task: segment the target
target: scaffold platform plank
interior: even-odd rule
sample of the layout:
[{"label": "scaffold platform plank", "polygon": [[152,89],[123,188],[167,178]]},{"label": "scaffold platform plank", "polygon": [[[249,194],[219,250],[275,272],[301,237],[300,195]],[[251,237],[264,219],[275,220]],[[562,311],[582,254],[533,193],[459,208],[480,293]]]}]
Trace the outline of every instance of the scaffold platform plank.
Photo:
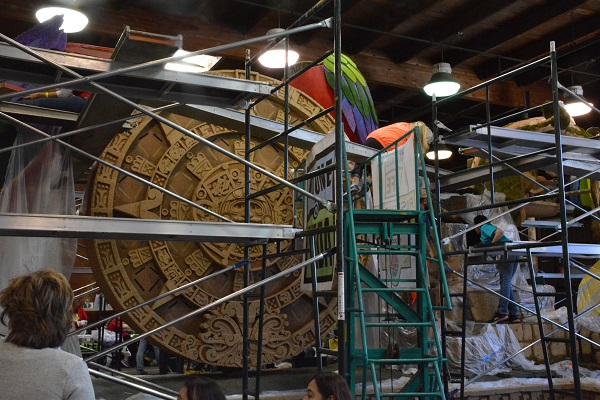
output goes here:
[{"label": "scaffold platform plank", "polygon": [[[549,152],[555,145],[555,135],[550,133],[543,133],[493,126],[489,128],[493,149],[501,150],[502,152],[514,154],[526,154],[550,148]],[[561,140],[563,148],[563,158],[567,159],[596,161],[600,161],[600,141],[578,137],[561,135]],[[444,143],[459,146],[468,146],[486,149],[488,148],[488,127],[473,127],[468,131],[444,137]]]},{"label": "scaffold platform plank", "polygon": [[[102,79],[98,83],[124,97],[135,99],[162,100],[166,102],[174,102],[215,105],[223,107],[244,108],[247,104],[248,99],[270,93],[270,87],[267,83],[206,74],[198,74],[167,70],[161,65],[116,74]],[[55,67],[39,60],[7,44],[0,43],[0,79],[32,83],[42,85],[68,81],[73,79],[65,74],[57,75]],[[84,76],[117,71],[135,64],[49,50],[33,49],[49,60],[68,68]],[[87,82],[82,82],[68,87],[84,91],[95,92],[99,91]]]},{"label": "scaffold platform plank", "polygon": [[114,218],[36,214],[11,214],[1,213],[0,218],[0,236],[47,237],[68,238],[139,240],[153,240],[199,242],[234,243],[264,243],[270,240],[293,239],[300,230],[287,225],[255,224],[216,222],[205,222],[166,220]]}]

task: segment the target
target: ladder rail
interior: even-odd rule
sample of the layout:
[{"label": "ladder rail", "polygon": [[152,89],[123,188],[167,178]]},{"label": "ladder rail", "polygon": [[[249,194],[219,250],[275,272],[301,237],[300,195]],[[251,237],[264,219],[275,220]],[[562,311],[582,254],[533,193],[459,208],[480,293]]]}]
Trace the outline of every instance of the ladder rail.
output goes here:
[{"label": "ladder rail", "polygon": [[[313,295],[313,313],[314,317],[315,339],[315,344],[317,360],[317,370],[320,374],[323,368],[321,355],[322,353],[321,326],[320,322],[319,313],[318,297],[320,297],[318,293],[317,278],[317,267],[316,262],[311,264],[311,272],[312,278],[311,287]],[[315,243],[315,239],[314,235],[310,237],[310,251],[311,257],[314,257],[316,250]]]},{"label": "ladder rail", "polygon": [[530,247],[527,251],[527,256],[529,271],[532,278],[532,287],[537,323],[540,335],[540,344],[541,344],[545,367],[551,400],[555,400],[554,387],[550,365],[549,357],[543,321],[541,317],[541,310],[538,298],[538,293],[533,262],[533,260]]},{"label": "ladder rail", "polygon": [[[450,298],[443,260],[442,251],[439,238],[440,238],[440,233],[438,230],[438,225],[436,222],[434,211],[432,206],[431,189],[426,173],[427,169],[425,162],[425,156],[421,142],[419,128],[416,127],[417,146],[420,164],[420,169],[422,171],[424,179],[423,179],[427,196],[427,201],[430,206],[428,208],[428,214],[432,227],[433,232],[432,234],[438,261],[440,281],[440,288],[443,292],[443,298],[446,304],[445,308],[442,304],[441,310],[450,311],[452,307]],[[417,179],[418,183],[421,180]],[[416,168],[417,172],[419,169]]]},{"label": "ladder rail", "polygon": [[[366,399],[367,374],[372,376],[374,396],[377,400],[383,397],[404,397],[445,398],[444,383],[441,373],[444,364],[443,349],[435,321],[437,309],[450,309],[451,305],[439,243],[439,236],[434,224],[432,235],[438,245],[436,257],[429,257],[427,251],[427,240],[426,217],[434,222],[432,206],[425,210],[385,210],[354,210],[354,202],[348,201],[345,215],[346,239],[345,249],[348,275],[346,279],[346,306],[350,368],[362,366],[362,399]],[[411,284],[415,287],[388,288],[390,282],[374,275],[361,263],[360,256],[407,256],[414,268],[415,278],[405,279],[392,278],[392,284]],[[411,327],[416,329],[416,349],[404,349],[398,358],[391,358],[385,349],[369,349],[368,329],[382,329],[387,328]],[[419,364],[418,372],[400,394],[382,393],[377,368],[386,366]],[[373,292],[386,306],[388,310],[401,317],[401,321],[394,321],[392,316],[378,322],[366,322],[365,303],[362,296]],[[437,261],[440,272],[440,285],[444,286],[442,290],[443,305],[435,309],[429,291],[429,279],[427,263]],[[418,128],[406,134],[413,134],[415,141],[415,172],[425,167]],[[397,294],[410,291],[415,293],[416,309],[412,308]],[[396,208],[400,208],[400,188],[396,184]],[[381,151],[371,158],[381,167]],[[420,193],[420,174],[415,173],[415,186]],[[358,333],[353,330],[354,320],[359,324]],[[346,193],[349,193],[349,180],[346,174]],[[398,150],[392,158],[398,163]],[[401,240],[402,235],[409,239],[408,244]],[[357,378],[350,376],[351,386]],[[382,316],[368,313],[369,318]],[[359,343],[363,348],[352,350]],[[378,181],[383,184],[381,172]],[[431,197],[428,192],[428,203],[431,204]],[[361,238],[362,234],[372,239]]]},{"label": "ladder rail", "polygon": [[[347,251],[353,254],[352,266],[347,270],[355,277],[350,279],[350,284],[346,288],[347,297],[353,298],[352,294],[355,289],[357,293],[356,299],[358,309],[363,311],[359,312],[360,326],[361,330],[362,354],[362,363],[363,367],[362,382],[363,391],[362,392],[362,400],[366,400],[366,393],[367,369],[366,369],[368,358],[368,350],[366,338],[366,330],[364,316],[364,304],[362,300],[362,287],[360,279],[356,278],[360,276],[358,254],[355,241],[349,241]],[[348,228],[354,226],[354,220],[351,212],[345,221]],[[354,301],[350,300],[346,300],[346,308],[350,305],[354,306]],[[353,335],[349,336],[349,343],[353,343],[356,339]],[[349,193],[349,184],[347,178],[347,193]],[[353,382],[355,378],[351,377],[351,382]]]}]

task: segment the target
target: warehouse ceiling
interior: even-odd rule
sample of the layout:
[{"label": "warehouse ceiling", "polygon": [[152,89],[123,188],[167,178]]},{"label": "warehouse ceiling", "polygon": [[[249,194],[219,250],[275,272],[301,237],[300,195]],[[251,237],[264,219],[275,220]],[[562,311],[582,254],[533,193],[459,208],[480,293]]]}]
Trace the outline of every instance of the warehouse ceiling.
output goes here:
[{"label": "warehouse ceiling", "polygon": [[[581,85],[588,100],[600,106],[600,0],[497,0],[492,2],[477,0],[342,0],[342,51],[354,60],[367,80],[382,124],[398,121],[431,120],[431,101],[421,89],[428,82],[433,64],[443,61],[452,64],[454,75],[465,89],[548,55],[551,41],[556,42],[559,70],[559,80],[564,86]],[[264,35],[271,28],[288,26],[318,2],[311,0],[79,0],[63,0],[70,4],[78,3],[91,20],[85,31],[69,35],[69,41],[110,47],[114,46],[126,24],[130,29],[168,35],[182,34],[185,49],[190,51],[209,48]],[[490,91],[490,112],[492,116],[513,113],[528,104],[535,105],[551,99],[548,79],[550,70],[547,64],[492,87]],[[484,120],[486,114],[485,91],[480,90],[443,108],[438,118],[448,126],[455,128]],[[12,37],[35,24],[34,10],[50,0],[3,0],[1,33]],[[332,29],[323,28],[291,36],[291,45],[299,51],[301,60],[314,60],[332,47]],[[246,49],[254,54],[264,47],[262,43],[218,52],[223,57],[216,69],[243,69]],[[584,116],[576,120],[583,127],[600,126],[600,117]],[[332,15],[332,6],[328,5],[309,20],[315,23]],[[259,72],[281,78],[281,71],[257,68]]]}]

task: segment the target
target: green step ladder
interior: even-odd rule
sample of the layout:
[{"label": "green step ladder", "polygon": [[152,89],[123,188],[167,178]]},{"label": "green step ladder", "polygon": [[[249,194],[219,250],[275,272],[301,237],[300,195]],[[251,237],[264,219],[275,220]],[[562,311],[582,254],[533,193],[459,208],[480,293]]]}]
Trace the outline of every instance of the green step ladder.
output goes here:
[{"label": "green step ladder", "polygon": [[[427,217],[433,222],[433,211],[424,210],[355,209],[349,203],[344,215],[345,293],[346,338],[346,356],[350,389],[355,392],[358,370],[362,367],[362,400],[366,399],[368,378],[370,373],[373,385],[375,399],[387,398],[402,399],[409,398],[446,399],[442,372],[446,361],[436,326],[435,311],[451,309],[437,232],[433,223],[432,242],[436,245],[438,255],[435,259],[427,257]],[[368,257],[383,257],[404,257],[405,262],[409,259],[417,274],[414,278],[402,279],[383,276],[381,266],[378,276],[365,266]],[[427,261],[437,262],[439,267],[442,306],[433,306],[430,294]],[[380,382],[400,376],[399,368],[413,367],[417,370],[402,387],[394,388],[397,384],[392,385],[390,391],[381,392]],[[411,332],[409,343],[390,339],[400,332]],[[415,139],[415,147],[420,157],[414,157],[426,171],[419,140]],[[370,310],[365,305],[365,296],[369,297],[371,306],[376,302],[376,311]],[[432,205],[426,178],[425,185],[428,195],[428,203]],[[417,172],[416,181],[417,194],[419,192],[419,177]],[[412,296],[413,301],[410,305],[407,296]],[[418,130],[414,134],[418,139]],[[388,340],[382,340],[387,334]],[[387,272],[389,265],[384,265]]]}]

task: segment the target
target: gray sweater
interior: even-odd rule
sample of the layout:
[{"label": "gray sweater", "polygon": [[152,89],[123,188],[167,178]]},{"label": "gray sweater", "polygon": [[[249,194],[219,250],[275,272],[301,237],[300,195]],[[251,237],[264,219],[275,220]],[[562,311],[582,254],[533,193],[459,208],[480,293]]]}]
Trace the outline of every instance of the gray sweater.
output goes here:
[{"label": "gray sweater", "polygon": [[95,400],[95,395],[87,366],[83,360],[71,354],[58,349],[49,348],[41,349],[34,349],[16,346],[12,343],[0,340],[0,400],[35,400],[39,399],[50,400]]}]

